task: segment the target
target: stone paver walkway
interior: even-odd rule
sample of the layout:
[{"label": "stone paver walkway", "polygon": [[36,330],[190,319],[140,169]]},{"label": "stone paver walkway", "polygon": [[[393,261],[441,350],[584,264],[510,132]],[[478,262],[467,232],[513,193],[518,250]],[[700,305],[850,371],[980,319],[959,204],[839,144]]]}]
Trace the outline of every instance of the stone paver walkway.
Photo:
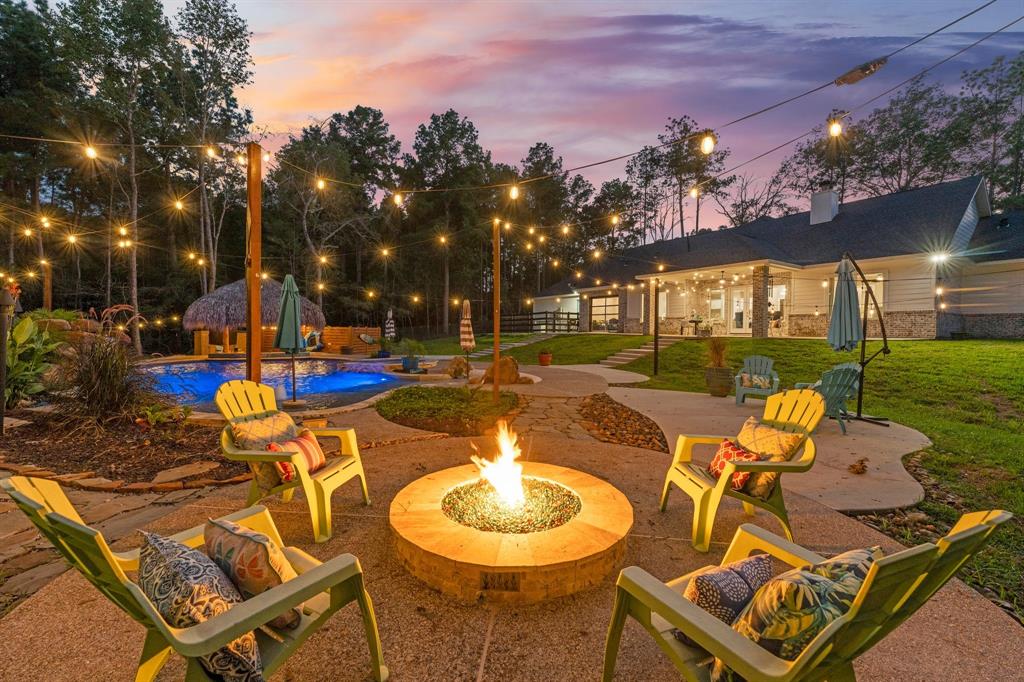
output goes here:
[{"label": "stone paver walkway", "polygon": [[[29,520],[13,503],[7,495],[0,495],[0,615],[65,571],[68,567],[49,542],[41,537]],[[105,493],[66,489],[65,492],[86,523],[102,531],[107,539],[112,542],[122,538],[170,513],[184,504],[201,500],[213,492],[213,488],[133,495]],[[0,478],[9,477],[9,472],[0,471]]]},{"label": "stone paver walkway", "polygon": [[[786,476],[784,490],[801,494],[837,510],[849,512],[883,510],[911,506],[923,500],[923,488],[902,466],[902,456],[930,446],[930,441],[918,431],[895,423],[885,427],[859,422],[848,424],[848,435],[843,436],[836,422],[825,418],[813,436],[817,449],[817,457],[813,468],[807,472]],[[749,416],[760,416],[763,411],[764,401],[748,399],[744,405],[736,406],[733,397],[717,398],[704,394],[661,390],[613,387],[606,392],[614,399],[653,419],[663,430],[672,449],[679,434],[705,435],[735,435]],[[706,463],[714,453],[713,447],[698,448],[695,460]],[[867,469],[864,474],[851,473],[849,467],[862,460]]]}]

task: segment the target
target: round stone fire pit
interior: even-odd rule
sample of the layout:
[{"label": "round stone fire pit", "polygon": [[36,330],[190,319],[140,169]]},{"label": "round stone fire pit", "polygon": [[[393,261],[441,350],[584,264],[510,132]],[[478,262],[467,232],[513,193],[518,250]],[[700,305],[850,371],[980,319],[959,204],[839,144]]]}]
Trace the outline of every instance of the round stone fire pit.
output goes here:
[{"label": "round stone fire pit", "polygon": [[482,597],[489,601],[526,603],[564,596],[597,584],[621,562],[625,549],[625,538],[633,523],[633,510],[625,496],[612,485],[581,471],[544,463],[524,462],[523,471],[526,501],[519,515],[502,510],[489,510],[488,483],[478,483],[479,471],[473,464],[446,469],[424,476],[400,490],[390,505],[390,520],[398,555],[408,570],[429,585],[462,601],[475,602]]}]

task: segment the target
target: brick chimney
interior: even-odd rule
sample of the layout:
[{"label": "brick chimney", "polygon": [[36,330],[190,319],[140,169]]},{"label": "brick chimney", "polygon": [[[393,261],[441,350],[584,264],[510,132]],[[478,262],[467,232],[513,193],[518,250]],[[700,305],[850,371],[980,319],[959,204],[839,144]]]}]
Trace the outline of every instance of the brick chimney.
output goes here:
[{"label": "brick chimney", "polygon": [[813,225],[829,222],[835,218],[839,211],[838,194],[833,190],[829,189],[824,191],[813,193],[811,199],[810,224]]}]

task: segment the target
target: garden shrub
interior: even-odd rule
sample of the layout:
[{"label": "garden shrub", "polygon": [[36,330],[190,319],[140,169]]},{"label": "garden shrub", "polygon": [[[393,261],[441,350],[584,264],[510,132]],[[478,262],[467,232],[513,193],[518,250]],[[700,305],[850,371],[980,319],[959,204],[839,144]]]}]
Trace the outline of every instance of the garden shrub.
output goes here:
[{"label": "garden shrub", "polygon": [[20,320],[10,332],[7,350],[7,372],[5,392],[5,406],[14,407],[24,400],[44,391],[43,375],[50,370],[59,343],[52,340],[47,332],[39,329],[31,318],[25,317]]},{"label": "garden shrub", "polygon": [[483,391],[479,389],[446,387],[410,386],[396,390],[375,404],[378,413],[385,419],[414,428],[457,435],[479,435],[493,426],[495,422],[518,405],[518,396],[511,392],[501,392],[498,404],[494,404],[490,389]]}]

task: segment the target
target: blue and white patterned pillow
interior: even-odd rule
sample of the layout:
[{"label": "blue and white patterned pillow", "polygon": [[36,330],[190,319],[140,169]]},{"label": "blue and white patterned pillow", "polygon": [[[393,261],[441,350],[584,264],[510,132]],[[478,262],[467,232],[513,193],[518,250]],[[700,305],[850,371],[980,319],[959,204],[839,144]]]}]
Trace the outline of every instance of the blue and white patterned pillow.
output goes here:
[{"label": "blue and white patterned pillow", "polygon": [[[140,587],[170,626],[181,628],[189,627],[208,620],[226,611],[243,600],[237,589],[219,567],[203,553],[170,539],[140,530],[144,538],[140,551],[138,581]],[[214,676],[219,676],[227,682],[264,682],[263,669],[255,635],[249,632],[220,649],[199,659],[203,667]]]}]

